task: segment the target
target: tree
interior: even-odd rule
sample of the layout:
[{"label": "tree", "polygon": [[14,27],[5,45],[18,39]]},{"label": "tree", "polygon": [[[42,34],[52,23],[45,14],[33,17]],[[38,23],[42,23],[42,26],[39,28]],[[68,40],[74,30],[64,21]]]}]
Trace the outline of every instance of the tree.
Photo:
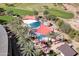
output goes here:
[{"label": "tree", "polygon": [[69,43],[73,43],[72,42],[70,39],[66,39],[64,38],[63,42]]},{"label": "tree", "polygon": [[54,3],[54,6],[58,6],[58,3]]},{"label": "tree", "polygon": [[69,31],[69,36],[74,39],[77,33],[77,31],[73,29],[71,29],[70,33]]},{"label": "tree", "polygon": [[55,22],[59,20],[56,16],[49,14],[47,17],[47,19],[55,21]]},{"label": "tree", "polygon": [[55,38],[59,35],[57,32],[52,32],[48,34],[48,37]]},{"label": "tree", "polygon": [[6,6],[10,7],[14,7],[16,5],[13,3],[5,3]]},{"label": "tree", "polygon": [[68,24],[63,22],[61,26],[60,27],[62,31],[68,34],[71,30],[71,26]]},{"label": "tree", "polygon": [[0,19],[0,24],[7,24],[7,21]]},{"label": "tree", "polygon": [[8,10],[10,11],[7,11],[7,14],[11,16],[15,14],[14,13],[12,10]]},{"label": "tree", "polygon": [[48,6],[42,6],[46,9],[49,9]]},{"label": "tree", "polygon": [[44,10],[43,14],[46,15],[50,14],[49,13],[49,11],[48,10]]},{"label": "tree", "polygon": [[63,20],[58,19],[60,20],[56,21],[56,23],[59,27],[63,24]]},{"label": "tree", "polygon": [[5,12],[4,8],[0,8],[0,15],[4,15],[5,13]]},{"label": "tree", "polygon": [[17,43],[20,47],[21,52],[23,56],[37,56],[41,54],[39,52],[41,51],[36,51],[38,50],[34,49],[34,46],[31,38],[29,34],[29,29],[27,27],[23,27],[21,24],[21,22],[22,24],[21,19],[15,19],[15,20],[8,24],[8,28],[9,26],[11,30],[15,33],[16,33],[17,39]]},{"label": "tree", "polygon": [[57,55],[53,50],[49,50],[51,51],[47,54],[50,56],[56,56]]},{"label": "tree", "polygon": [[33,13],[34,15],[38,15],[38,11],[34,10]]}]

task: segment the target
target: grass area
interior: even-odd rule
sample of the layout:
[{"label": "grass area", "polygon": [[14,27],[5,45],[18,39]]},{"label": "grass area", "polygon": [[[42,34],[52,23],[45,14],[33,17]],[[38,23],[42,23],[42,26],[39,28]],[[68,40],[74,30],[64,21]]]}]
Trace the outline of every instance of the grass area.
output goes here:
[{"label": "grass area", "polygon": [[11,21],[14,19],[12,16],[0,16],[0,21],[10,22]]},{"label": "grass area", "polygon": [[[0,8],[3,8],[7,11],[5,12],[13,11],[13,14],[20,15],[33,15],[33,12],[30,10],[24,10],[13,7],[9,7],[4,4],[0,4]],[[6,23],[10,23],[8,22],[12,21],[13,17],[12,16],[8,16],[4,15],[5,16],[0,16],[0,22],[1,24]]]},{"label": "grass area", "polygon": [[6,8],[6,11],[12,11],[16,14],[21,15],[32,15],[34,13],[32,11],[28,10],[17,9],[13,7],[9,7],[11,8]]},{"label": "grass area", "polygon": [[62,18],[69,19],[74,17],[74,14],[67,12],[65,12],[65,11],[52,8],[53,9],[49,9],[50,14],[53,15],[57,16]]},{"label": "grass area", "polygon": [[[15,14],[22,15],[32,15],[33,13],[33,11],[31,10],[36,9],[41,10],[45,9],[41,7],[46,6],[47,6],[51,9],[49,9],[50,14],[53,15],[63,18],[68,19],[75,17],[74,16],[72,13],[64,11],[61,5],[61,7],[57,7],[53,5],[55,4],[39,4],[41,3],[37,4],[29,3],[30,4],[26,3],[22,4],[24,3],[22,3],[18,3],[20,4],[15,4],[15,7],[9,7],[4,4],[0,4],[1,6],[0,7],[4,6],[2,7],[8,11],[12,10]],[[52,8],[50,8],[50,7],[51,7]],[[29,8],[30,8],[30,9],[29,10]]]},{"label": "grass area", "polygon": [[[32,15],[33,14],[33,11],[32,10],[28,10],[28,8],[26,8],[28,4],[25,4],[25,5],[23,4],[23,5],[20,5],[20,4],[15,4],[14,8],[13,6],[12,7],[11,6],[10,7],[4,4],[0,4],[0,8],[4,8],[6,11],[13,11],[15,14],[18,14],[18,15]],[[22,8],[19,8],[19,6]],[[30,5],[30,4],[29,5]],[[25,7],[25,8],[24,7]],[[24,9],[23,8],[24,8]]]},{"label": "grass area", "polygon": [[59,6],[54,6],[54,2],[53,4],[47,3],[41,3],[43,4],[39,3],[18,3],[20,4],[15,4],[16,8],[26,9],[30,9],[41,10],[41,12],[44,8],[42,7],[47,6],[50,8],[51,8],[63,9],[62,6],[58,5]]}]

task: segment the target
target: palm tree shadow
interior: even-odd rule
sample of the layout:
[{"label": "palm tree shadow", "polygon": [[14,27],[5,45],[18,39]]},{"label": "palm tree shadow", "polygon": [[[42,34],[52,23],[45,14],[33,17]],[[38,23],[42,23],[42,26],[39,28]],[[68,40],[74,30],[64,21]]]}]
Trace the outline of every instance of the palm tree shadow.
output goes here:
[{"label": "palm tree shadow", "polygon": [[17,39],[16,34],[15,34],[7,27],[4,28],[6,29],[8,36],[8,56],[21,56],[21,53],[19,45],[17,43]]}]

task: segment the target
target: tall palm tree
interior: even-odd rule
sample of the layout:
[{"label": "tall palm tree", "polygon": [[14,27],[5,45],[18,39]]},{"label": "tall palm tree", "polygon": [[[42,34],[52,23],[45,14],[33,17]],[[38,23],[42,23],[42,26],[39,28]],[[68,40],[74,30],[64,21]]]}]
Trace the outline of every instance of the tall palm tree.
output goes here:
[{"label": "tall palm tree", "polygon": [[40,55],[39,51],[35,50],[34,47],[33,43],[30,37],[31,37],[29,34],[28,28],[26,27],[21,26],[21,22],[20,19],[16,19],[10,23],[9,24],[10,29],[16,33],[18,40],[17,38],[18,42],[17,43],[20,47],[22,55],[29,56],[33,56],[36,55],[34,56]]}]

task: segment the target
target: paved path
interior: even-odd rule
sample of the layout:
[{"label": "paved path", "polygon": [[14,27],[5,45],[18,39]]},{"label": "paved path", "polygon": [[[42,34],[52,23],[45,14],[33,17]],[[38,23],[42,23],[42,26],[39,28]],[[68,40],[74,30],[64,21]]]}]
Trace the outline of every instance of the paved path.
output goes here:
[{"label": "paved path", "polygon": [[0,26],[0,56],[7,56],[8,50],[8,39],[7,34],[5,30],[1,24]]}]

